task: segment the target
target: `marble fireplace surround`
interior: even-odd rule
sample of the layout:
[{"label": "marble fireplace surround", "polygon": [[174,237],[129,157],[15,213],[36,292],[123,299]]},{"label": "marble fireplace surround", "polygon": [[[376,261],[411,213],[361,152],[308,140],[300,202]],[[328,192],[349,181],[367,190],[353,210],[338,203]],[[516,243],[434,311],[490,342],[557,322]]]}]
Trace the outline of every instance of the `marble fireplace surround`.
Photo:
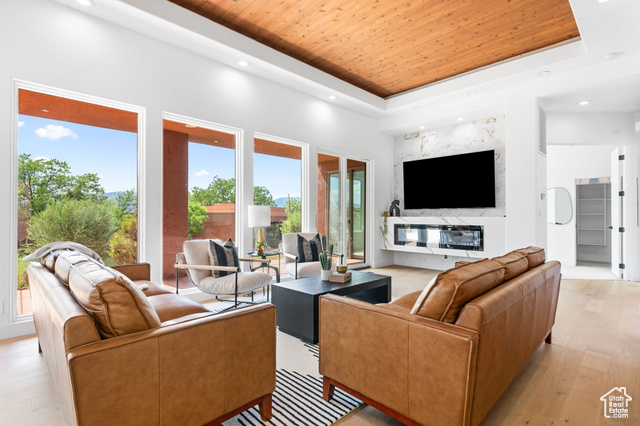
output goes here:
[{"label": "marble fireplace surround", "polygon": [[[441,217],[470,217],[474,216],[489,217],[503,217],[506,212],[506,139],[505,135],[506,121],[504,114],[497,114],[482,120],[477,120],[423,131],[396,137],[394,144],[394,193],[392,199],[399,199],[402,216]],[[482,151],[495,150],[495,184],[496,208],[421,209],[415,210],[404,210],[403,162],[408,161]],[[425,192],[428,192],[429,185],[447,185],[447,178],[444,176],[436,181],[425,181]]]},{"label": "marble fireplace surround", "polygon": [[[384,249],[401,252],[440,255],[446,255],[455,257],[482,258],[501,256],[506,252],[506,218],[502,217],[421,217],[403,216],[401,217],[395,217],[381,218],[380,227]],[[416,224],[439,225],[472,225],[484,227],[484,251],[467,250],[444,248],[436,248],[396,245],[394,243],[394,224]]]}]

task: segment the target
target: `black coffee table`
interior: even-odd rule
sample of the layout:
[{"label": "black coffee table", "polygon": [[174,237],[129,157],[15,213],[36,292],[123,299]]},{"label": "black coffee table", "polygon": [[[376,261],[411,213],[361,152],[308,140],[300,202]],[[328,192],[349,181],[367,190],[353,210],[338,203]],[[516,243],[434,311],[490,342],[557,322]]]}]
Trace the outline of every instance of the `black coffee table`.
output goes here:
[{"label": "black coffee table", "polygon": [[326,294],[341,295],[371,303],[388,303],[391,299],[391,277],[368,272],[352,271],[352,279],[346,283],[338,283],[321,280],[319,276],[272,284],[272,302],[277,308],[276,318],[279,330],[314,344],[318,342],[318,317],[319,296]]}]

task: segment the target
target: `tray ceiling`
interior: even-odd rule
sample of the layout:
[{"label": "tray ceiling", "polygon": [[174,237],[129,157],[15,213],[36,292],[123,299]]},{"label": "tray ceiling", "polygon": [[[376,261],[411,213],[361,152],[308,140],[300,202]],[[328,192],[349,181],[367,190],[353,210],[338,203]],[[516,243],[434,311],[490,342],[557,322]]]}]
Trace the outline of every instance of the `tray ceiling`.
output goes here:
[{"label": "tray ceiling", "polygon": [[385,98],[576,38],[580,35],[568,0],[401,0],[356,0],[348,2],[341,0],[169,0],[204,17],[378,96]]}]

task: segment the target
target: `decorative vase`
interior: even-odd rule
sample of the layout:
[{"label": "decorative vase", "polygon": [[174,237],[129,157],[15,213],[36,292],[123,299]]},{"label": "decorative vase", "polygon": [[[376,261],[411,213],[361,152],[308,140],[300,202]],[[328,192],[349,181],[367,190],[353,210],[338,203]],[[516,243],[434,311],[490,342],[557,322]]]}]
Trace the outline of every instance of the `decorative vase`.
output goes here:
[{"label": "decorative vase", "polygon": [[331,270],[326,270],[322,269],[321,272],[321,280],[326,281],[328,281],[332,272]]}]

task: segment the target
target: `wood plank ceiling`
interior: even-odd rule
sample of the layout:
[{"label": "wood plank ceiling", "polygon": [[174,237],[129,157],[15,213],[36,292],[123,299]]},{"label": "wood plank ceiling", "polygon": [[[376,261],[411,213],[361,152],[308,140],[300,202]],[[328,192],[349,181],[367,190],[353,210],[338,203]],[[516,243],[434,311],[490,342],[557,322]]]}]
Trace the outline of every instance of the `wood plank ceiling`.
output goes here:
[{"label": "wood plank ceiling", "polygon": [[169,0],[176,4],[378,96],[385,98],[578,37],[579,32],[568,0],[269,0]]}]

